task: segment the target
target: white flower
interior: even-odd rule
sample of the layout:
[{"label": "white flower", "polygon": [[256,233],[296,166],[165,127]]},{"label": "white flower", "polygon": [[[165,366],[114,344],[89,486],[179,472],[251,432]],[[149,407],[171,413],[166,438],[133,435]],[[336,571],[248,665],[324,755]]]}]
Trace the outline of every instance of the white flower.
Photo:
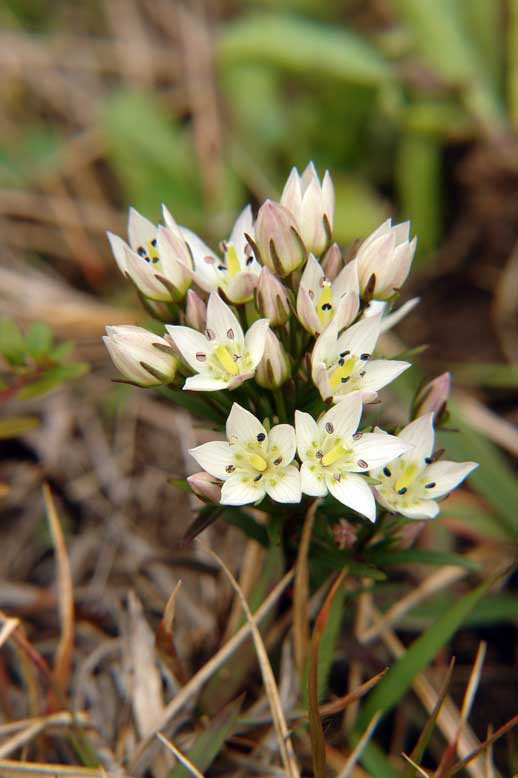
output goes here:
[{"label": "white flower", "polygon": [[434,442],[433,413],[429,413],[414,420],[399,433],[399,438],[413,447],[399,459],[390,465],[371,472],[371,476],[380,481],[374,490],[379,503],[389,510],[413,519],[432,519],[439,513],[439,506],[435,500],[445,496],[462,482],[479,464],[472,462],[457,463],[450,461],[432,461]]},{"label": "white flower", "polygon": [[256,368],[263,355],[268,324],[268,319],[260,319],[253,324],[245,335],[237,318],[215,291],[209,297],[207,308],[207,327],[205,335],[188,327],[176,325],[166,327],[175,345],[187,363],[197,374],[187,379],[183,388],[187,390],[212,391],[228,388],[232,389],[253,376]]},{"label": "white flower", "polygon": [[142,386],[155,386],[172,381],[175,375],[178,361],[174,355],[171,347],[165,339],[141,327],[130,325],[121,325],[106,327],[107,335],[102,337],[114,364],[121,373],[130,381]]},{"label": "white flower", "polygon": [[327,279],[321,266],[314,256],[310,254],[300,282],[297,298],[297,315],[304,328],[313,334],[320,334],[333,318],[339,330],[349,325],[355,318],[359,309],[359,286],[357,266],[354,261],[345,266],[332,282]]},{"label": "white flower", "polygon": [[152,300],[162,302],[178,302],[183,298],[191,282],[189,272],[191,268],[191,259],[189,251],[181,235],[161,226],[158,228],[134,209],[130,207],[128,227],[129,246],[122,238],[109,232],[107,233],[114,256],[121,272],[132,280],[143,295]]},{"label": "white flower", "polygon": [[380,333],[380,315],[361,320],[347,329],[339,336],[339,328],[334,319],[317,339],[312,355],[312,377],[324,400],[331,397],[335,403],[352,392],[361,391],[364,402],[370,402],[376,398],[377,391],[392,381],[411,365],[407,362],[383,359],[370,359]]},{"label": "white flower", "polygon": [[392,297],[401,287],[409,273],[416,247],[416,238],[409,242],[409,229],[410,223],[406,222],[393,226],[389,218],[362,243],[356,255],[362,294],[366,294],[370,297],[378,300]]},{"label": "white flower", "polygon": [[291,464],[296,452],[295,431],[291,425],[281,424],[274,427],[268,432],[253,414],[234,402],[226,424],[226,433],[228,442],[212,441],[191,449],[190,453],[202,468],[215,478],[224,481],[221,496],[221,505],[241,505],[261,501],[267,493],[274,501],[284,503],[298,503],[301,499],[300,475],[297,467]]},{"label": "white flower", "polygon": [[296,411],[295,418],[297,449],[301,462],[301,481],[303,493],[314,496],[324,496],[329,492],[339,501],[373,521],[375,520],[375,501],[367,481],[360,474],[390,462],[407,450],[408,445],[394,436],[379,432],[371,433],[357,432],[362,410],[361,392],[355,392],[325,413],[317,422],[307,413]]},{"label": "white flower", "polygon": [[291,211],[300,227],[300,234],[308,252],[312,252],[318,255],[322,254],[330,243],[333,226],[335,203],[335,195],[332,180],[327,170],[321,183],[314,164],[310,161],[301,177],[295,166],[291,172],[284,187],[280,203]]},{"label": "white flower", "polygon": [[381,333],[385,332],[395,326],[415,308],[421,299],[417,297],[410,299],[393,312],[388,313],[390,302],[379,300],[371,300],[364,312],[362,318],[367,318],[381,314],[381,322],[380,329]]},{"label": "white flower", "polygon": [[253,239],[254,234],[252,210],[249,204],[243,210],[236,221],[228,240],[221,243],[223,259],[219,259],[216,255],[197,235],[187,228],[178,226],[167,208],[163,207],[164,220],[169,229],[177,228],[189,247],[194,265],[190,271],[191,277],[200,288],[208,292],[220,288],[231,302],[242,303],[252,299],[253,293],[261,267],[255,258],[249,245],[247,235]]}]

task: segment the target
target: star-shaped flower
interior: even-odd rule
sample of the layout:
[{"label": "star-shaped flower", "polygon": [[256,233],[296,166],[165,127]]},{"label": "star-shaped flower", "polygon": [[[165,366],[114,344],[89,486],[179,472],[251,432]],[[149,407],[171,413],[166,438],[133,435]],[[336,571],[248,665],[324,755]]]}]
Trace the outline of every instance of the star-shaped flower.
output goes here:
[{"label": "star-shaped flower", "polygon": [[434,442],[433,413],[429,413],[411,422],[399,434],[399,438],[411,446],[402,457],[390,465],[371,471],[371,475],[380,482],[374,490],[379,503],[389,510],[413,519],[430,519],[436,517],[440,509],[436,500],[446,495],[460,484],[478,465],[474,462],[432,461]]},{"label": "star-shaped flower", "polygon": [[256,368],[264,353],[266,335],[269,324],[268,319],[260,319],[253,323],[245,335],[237,318],[215,291],[210,295],[207,307],[207,327],[205,335],[189,327],[168,325],[166,329],[183,358],[196,374],[187,379],[183,388],[187,390],[210,391],[236,387],[253,376]]},{"label": "star-shaped flower", "polygon": [[377,391],[392,381],[411,365],[407,362],[383,359],[370,359],[379,336],[381,318],[379,314],[359,321],[339,335],[339,324],[333,319],[316,341],[312,355],[312,377],[324,400],[332,398],[335,403],[354,391],[361,391],[364,403],[376,399]]},{"label": "star-shaped flower", "polygon": [[179,233],[161,226],[157,227],[131,207],[129,213],[128,231],[129,245],[120,237],[108,232],[108,236],[114,256],[121,272],[132,280],[144,297],[161,302],[177,302],[183,299],[190,284],[191,258],[187,245]]},{"label": "star-shaped flower", "polygon": [[408,449],[408,444],[394,436],[379,432],[371,433],[357,432],[363,406],[361,392],[355,392],[325,413],[317,422],[307,413],[296,411],[295,422],[298,455],[302,462],[301,481],[303,493],[315,496],[324,496],[330,492],[337,500],[373,521],[376,513],[374,497],[367,481],[361,474],[390,462]]},{"label": "star-shaped flower", "polygon": [[345,266],[332,282],[327,279],[321,265],[314,256],[310,254],[300,282],[297,298],[297,316],[304,327],[313,334],[320,334],[334,318],[338,329],[348,326],[355,318],[359,309],[359,284],[357,266],[354,261]]},{"label": "star-shaped flower", "polygon": [[202,468],[214,477],[224,482],[221,493],[221,505],[241,505],[260,502],[267,493],[274,501],[284,503],[298,503],[301,499],[300,475],[296,466],[291,464],[296,452],[295,431],[291,425],[283,424],[275,426],[268,432],[254,415],[234,402],[226,424],[226,433],[228,442],[212,441],[191,449],[190,453]]}]

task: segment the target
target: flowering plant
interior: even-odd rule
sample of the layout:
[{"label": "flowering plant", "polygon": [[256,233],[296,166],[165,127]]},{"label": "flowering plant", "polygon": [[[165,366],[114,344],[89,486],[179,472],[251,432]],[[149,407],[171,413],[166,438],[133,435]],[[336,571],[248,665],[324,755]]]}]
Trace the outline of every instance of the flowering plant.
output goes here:
[{"label": "flowering plant", "polygon": [[278,203],[268,199],[259,209],[255,223],[250,205],[244,209],[217,254],[186,227],[179,226],[164,206],[164,225],[157,227],[130,208],[127,243],[115,235],[108,235],[120,270],[133,282],[148,310],[167,323],[162,337],[136,326],[109,327],[105,343],[124,380],[142,386],[164,386],[171,397],[226,433],[227,440],[212,440],[189,451],[202,470],[187,479],[188,487],[206,503],[224,506],[260,506],[264,523],[286,515],[287,504],[293,516],[305,511],[315,497],[327,519],[353,521],[360,539],[369,521],[379,526],[386,516],[393,516],[392,529],[408,519],[433,519],[439,512],[438,500],[455,488],[477,465],[438,460],[434,452],[434,424],[441,421],[449,390],[449,377],[436,379],[414,405],[414,419],[400,430],[392,423],[381,429],[379,392],[412,366],[408,361],[383,358],[380,336],[419,301],[411,299],[396,311],[392,310],[410,270],[417,242],[409,237],[409,223],[393,225],[389,219],[360,245],[354,257],[346,262],[333,238],[334,188],[328,171],[321,181],[312,162],[301,175],[293,168]]}]

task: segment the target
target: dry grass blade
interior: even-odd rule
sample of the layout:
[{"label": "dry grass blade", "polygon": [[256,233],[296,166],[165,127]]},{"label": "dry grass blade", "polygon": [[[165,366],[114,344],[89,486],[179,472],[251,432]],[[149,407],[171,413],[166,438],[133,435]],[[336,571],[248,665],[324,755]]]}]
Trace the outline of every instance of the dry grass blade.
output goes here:
[{"label": "dry grass blade", "polygon": [[65,766],[60,764],[27,762],[1,759],[0,762],[0,775],[4,778],[29,778],[32,776],[39,778],[126,778],[126,774],[122,772],[109,772],[101,768],[92,768],[73,766]]},{"label": "dry grass blade", "polygon": [[300,774],[291,742],[275,679],[265,647],[255,619],[239,586],[231,572],[222,560],[212,550],[207,549],[209,553],[220,565],[240,599],[250,627],[264,683],[272,714],[275,729],[277,734],[281,756],[286,773],[289,778],[299,778]]},{"label": "dry grass blade", "polygon": [[168,740],[161,733],[157,733],[157,736],[160,740],[175,756],[189,771],[196,778],[204,778],[203,774],[188,760],[186,756],[185,756]]},{"label": "dry grass blade", "polygon": [[302,675],[307,655],[309,639],[308,610],[308,562],[307,558],[313,525],[319,500],[315,500],[308,509],[304,523],[296,562],[295,571],[293,606],[293,628],[295,663],[299,679]]},{"label": "dry grass blade", "polygon": [[157,630],[155,640],[157,649],[162,659],[177,681],[182,685],[186,683],[187,677],[178,656],[175,645],[172,628],[174,618],[176,598],[181,584],[179,580],[169,598],[164,610],[164,614]]},{"label": "dry grass blade", "polygon": [[144,616],[142,605],[134,593],[130,591],[129,597],[130,632],[129,643],[129,652],[132,668],[132,706],[139,733],[143,738],[155,729],[162,716],[163,706],[160,674],[156,665],[153,633]]},{"label": "dry grass blade", "polygon": [[0,746],[0,758],[4,758],[9,756],[15,752],[19,748],[30,742],[31,740],[43,730],[45,725],[44,721],[40,720],[33,723],[20,732],[16,734]]},{"label": "dry grass blade", "polygon": [[[174,717],[183,707],[201,688],[206,682],[227,660],[231,656],[250,634],[252,628],[250,623],[246,623],[189,681],[166,707],[157,731],[143,740],[137,749],[130,770],[132,774],[137,774],[146,769],[149,763],[150,757],[148,753],[148,748],[159,731],[166,728]],[[293,571],[289,571],[276,586],[255,613],[254,620],[257,625],[269,613],[293,578]]]},{"label": "dry grass blade", "polygon": [[72,579],[68,555],[62,530],[49,486],[45,483],[43,488],[46,510],[56,554],[57,566],[57,582],[59,606],[61,625],[61,635],[56,654],[53,674],[57,690],[60,695],[64,696],[68,685],[72,661],[74,637],[74,609]]},{"label": "dry grass blade", "polygon": [[319,706],[319,712],[320,716],[332,715],[342,711],[365,695],[369,690],[379,682],[386,673],[388,669],[385,669],[369,679],[354,690],[346,695]]},{"label": "dry grass blade", "polygon": [[365,731],[355,746],[342,770],[336,778],[350,778],[352,772],[362,753],[373,733],[382,714],[380,710],[374,714]]},{"label": "dry grass blade", "polygon": [[417,773],[424,778],[430,778],[429,774],[422,768],[413,761],[409,756],[404,753],[403,752],[402,756]]},{"label": "dry grass blade", "polygon": [[0,631],[0,647],[8,640],[10,636],[20,623],[17,618],[11,618],[4,615],[0,613],[0,618],[4,622]]},{"label": "dry grass blade", "polygon": [[[518,726],[518,714],[513,717],[513,718],[503,725],[491,735],[475,750],[453,766],[450,771],[450,775],[452,776],[469,765],[471,761],[477,757],[483,751],[490,748],[494,742],[516,726]],[[494,774],[494,768],[492,768]]]},{"label": "dry grass blade", "polygon": [[[485,754],[485,760],[486,778],[494,778],[494,772],[492,754],[492,743],[488,743]],[[486,742],[490,740],[493,731],[491,726],[492,725],[488,726]]]}]

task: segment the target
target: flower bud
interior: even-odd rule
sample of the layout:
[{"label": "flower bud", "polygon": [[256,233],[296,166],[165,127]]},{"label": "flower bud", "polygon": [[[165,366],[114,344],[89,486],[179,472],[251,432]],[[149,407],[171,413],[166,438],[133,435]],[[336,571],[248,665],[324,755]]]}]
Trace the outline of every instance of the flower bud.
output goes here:
[{"label": "flower bud", "polygon": [[449,396],[451,383],[451,377],[449,372],[445,372],[428,383],[419,390],[415,398],[413,406],[413,419],[431,412],[434,412],[434,424],[437,425],[444,413],[447,401]]},{"label": "flower bud", "polygon": [[263,356],[257,367],[255,378],[256,382],[263,388],[276,389],[283,385],[291,375],[291,369],[288,356],[281,343],[272,330],[268,330],[266,336],[266,342]]},{"label": "flower bud", "polygon": [[335,203],[334,187],[329,172],[326,172],[321,183],[314,164],[310,161],[301,177],[296,168],[292,169],[285,186],[281,198],[281,205],[289,209],[300,226],[300,234],[307,251],[319,256],[324,252],[330,242],[333,224]]},{"label": "flower bud", "polygon": [[272,273],[268,267],[263,267],[259,275],[256,290],[256,304],[261,316],[269,319],[271,326],[279,326],[284,324],[289,319],[290,311],[286,289],[280,280]]},{"label": "flower bud", "polygon": [[214,503],[219,503],[221,499],[221,485],[208,472],[202,471],[192,475],[187,478],[187,481],[190,486],[193,493],[200,499],[205,502]]},{"label": "flower bud", "polygon": [[337,243],[335,241],[329,248],[325,254],[321,262],[322,268],[326,277],[329,281],[333,281],[342,269],[344,266],[342,253]]},{"label": "flower bud", "polygon": [[260,260],[278,275],[284,277],[288,275],[306,260],[306,251],[299,232],[299,228],[294,217],[288,209],[273,201],[267,200],[259,210],[255,226],[255,240]]},{"label": "flower bud", "polygon": [[165,339],[141,327],[131,325],[107,326],[107,334],[103,339],[113,362],[116,367],[129,382],[146,387],[172,382],[175,376],[178,360],[174,355],[170,346]]},{"label": "flower bud", "polygon": [[409,242],[409,222],[392,226],[390,218],[370,235],[361,245],[356,255],[362,296],[371,299],[383,300],[391,298],[401,287],[409,273],[416,247],[416,238]]},{"label": "flower bud", "polygon": [[206,303],[201,299],[197,293],[190,289],[187,293],[186,302],[186,306],[185,321],[188,326],[201,332],[205,331],[206,325]]}]

